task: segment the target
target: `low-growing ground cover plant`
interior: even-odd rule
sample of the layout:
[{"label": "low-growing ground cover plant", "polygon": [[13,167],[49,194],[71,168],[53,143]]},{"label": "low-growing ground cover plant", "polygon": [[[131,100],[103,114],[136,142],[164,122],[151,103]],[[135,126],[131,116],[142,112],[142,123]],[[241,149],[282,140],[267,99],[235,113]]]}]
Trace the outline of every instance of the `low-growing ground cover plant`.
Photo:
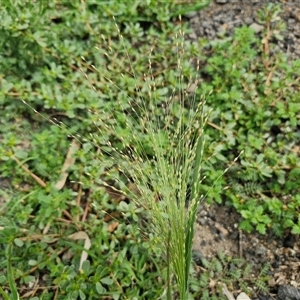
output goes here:
[{"label": "low-growing ground cover plant", "polygon": [[[162,296],[177,297],[175,290],[179,289],[182,300],[187,298],[190,262],[190,251],[194,214],[201,195],[207,195],[207,200],[233,205],[245,219],[240,226],[249,232],[254,228],[263,234],[270,225],[279,235],[287,227],[297,234],[297,203],[299,196],[297,154],[292,151],[296,145],[298,112],[296,71],[299,61],[290,65],[281,54],[267,51],[249,28],[238,29],[234,37],[211,42],[201,41],[196,45],[184,40],[179,33],[188,29],[167,21],[179,12],[168,6],[137,6],[130,12],[120,3],[115,2],[111,5],[55,3],[49,2],[49,7],[29,7],[22,12],[13,10],[9,15],[20,14],[17,28],[7,16],[3,34],[12,44],[1,52],[6,70],[2,77],[1,105],[6,126],[2,129],[1,174],[12,183],[2,192],[8,203],[2,207],[1,230],[2,251],[1,269],[6,269],[0,283],[6,291],[15,282],[22,297],[45,299],[99,299],[99,294],[104,299],[158,299]],[[204,278],[199,286],[194,282],[189,297],[209,297]],[[279,8],[270,5],[262,16],[262,22],[273,25],[272,17],[276,16]],[[244,153],[226,175],[219,179],[243,149]],[[206,117],[209,123],[204,132],[207,147],[202,146],[203,128]],[[43,19],[35,19],[33,11],[43,9]],[[99,21],[98,11],[107,16],[104,23]],[[198,58],[201,62],[198,69],[191,66]],[[141,19],[138,9],[144,10],[145,19]],[[158,247],[163,240],[167,248]],[[204,54],[209,47],[213,54]],[[241,64],[245,55],[250,59]],[[171,280],[173,271],[177,281]],[[222,192],[226,184],[231,187]],[[139,23],[129,22],[135,18]],[[175,242],[186,240],[187,244]],[[206,178],[201,176],[200,167]]]},{"label": "low-growing ground cover plant", "polygon": [[[299,210],[295,209],[299,202],[299,182],[296,178],[299,171],[299,113],[300,109],[299,96],[299,77],[297,73],[300,60],[290,61],[288,56],[283,53],[276,51],[274,41],[281,38],[280,33],[284,27],[278,16],[281,8],[277,5],[270,5],[258,14],[262,23],[266,26],[262,42],[255,36],[252,29],[244,27],[236,30],[235,36],[212,43],[213,55],[206,60],[203,70],[204,76],[212,79],[200,86],[208,89],[213,87],[216,92],[207,99],[207,103],[215,107],[210,120],[213,126],[206,131],[208,140],[211,144],[213,150],[216,146],[220,149],[219,153],[206,170],[208,178],[214,179],[215,167],[210,168],[217,161],[224,161],[225,165],[232,159],[237,152],[243,149],[245,152],[239,164],[227,173],[227,182],[232,187],[225,192],[227,204],[234,206],[242,215],[241,228],[249,232],[256,230],[264,234],[269,227],[279,236],[289,229],[295,234],[299,234]],[[225,200],[217,190],[211,197],[219,203]]]}]

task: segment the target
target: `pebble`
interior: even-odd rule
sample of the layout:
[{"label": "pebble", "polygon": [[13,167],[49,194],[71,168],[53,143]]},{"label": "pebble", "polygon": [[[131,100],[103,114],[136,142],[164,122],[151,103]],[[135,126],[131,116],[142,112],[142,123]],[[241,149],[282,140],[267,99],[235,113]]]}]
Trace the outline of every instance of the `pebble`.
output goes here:
[{"label": "pebble", "polygon": [[265,27],[256,23],[252,23],[249,27],[253,29],[255,33],[259,33],[259,32],[263,31],[264,28]]},{"label": "pebble", "polygon": [[222,233],[223,236],[227,236],[228,234],[228,230],[219,224],[220,223],[215,222],[215,224],[214,224],[217,229],[220,233]]},{"label": "pebble", "polygon": [[198,215],[202,217],[207,216],[207,214],[208,214],[206,210],[202,209],[201,209],[198,214]]},{"label": "pebble", "polygon": [[265,255],[267,251],[266,247],[262,246],[264,245],[260,245],[256,247],[255,252],[256,254],[261,256]]},{"label": "pebble", "polygon": [[203,218],[199,218],[199,220],[197,220],[199,224],[203,226],[206,225],[207,221],[207,219]]},{"label": "pebble", "polygon": [[251,300],[248,295],[243,292],[241,293],[237,296],[236,300]]},{"label": "pebble", "polygon": [[300,300],[300,290],[288,285],[282,285],[278,288],[278,291],[277,295],[279,300]]},{"label": "pebble", "polygon": [[249,25],[253,23],[253,18],[249,17],[247,17],[247,19],[246,17],[244,21],[246,25]]}]

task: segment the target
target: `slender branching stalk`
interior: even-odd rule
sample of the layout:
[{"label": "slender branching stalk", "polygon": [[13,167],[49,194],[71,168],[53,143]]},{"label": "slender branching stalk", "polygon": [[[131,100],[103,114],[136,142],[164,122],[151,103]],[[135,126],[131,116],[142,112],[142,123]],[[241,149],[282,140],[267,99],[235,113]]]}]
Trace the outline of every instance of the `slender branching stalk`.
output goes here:
[{"label": "slender branching stalk", "polygon": [[[122,190],[140,206],[144,207],[150,216],[158,247],[166,252],[168,266],[167,279],[167,298],[171,300],[171,283],[172,273],[174,274],[180,299],[187,299],[188,288],[195,220],[197,209],[202,198],[200,194],[201,174],[201,165],[204,145],[203,130],[207,116],[204,112],[204,99],[193,96],[189,96],[183,91],[179,91],[180,95],[176,97],[172,95],[166,102],[165,112],[173,111],[175,107],[179,110],[178,119],[168,116],[171,120],[169,124],[164,124],[163,130],[157,118],[153,118],[152,112],[155,111],[154,103],[156,102],[152,95],[153,86],[149,86],[149,101],[142,99],[135,100],[134,103],[138,110],[132,107],[133,115],[139,119],[145,132],[149,138],[149,143],[154,155],[150,158],[144,151],[144,146],[135,132],[136,119],[132,119],[128,116],[125,125],[132,130],[132,138],[127,142],[122,136],[118,137],[123,143],[125,151],[114,148],[110,145],[113,150],[113,158],[117,165],[120,172],[127,175],[137,186],[138,194],[134,193],[129,189]],[[179,58],[177,68],[181,68],[181,63]],[[102,126],[112,132],[116,130],[109,128]],[[184,108],[187,101],[190,108]],[[149,67],[151,71],[151,61],[149,57]]]},{"label": "slender branching stalk", "polygon": [[[201,177],[201,165],[203,157],[204,141],[204,128],[208,115],[204,111],[204,97],[197,97],[195,92],[190,95],[186,92],[188,86],[184,88],[184,77],[182,73],[178,79],[181,88],[177,93],[173,90],[170,97],[165,100],[163,111],[165,115],[165,123],[161,124],[161,118],[155,115],[157,102],[154,95],[155,87],[155,81],[152,75],[152,66],[151,57],[149,57],[149,77],[145,76],[145,82],[149,81],[148,95],[135,99],[127,99],[131,104],[131,115],[126,115],[126,127],[131,129],[131,137],[127,140],[121,135],[116,137],[123,143],[122,149],[114,147],[109,141],[110,156],[119,171],[134,183],[138,192],[132,190],[115,178],[120,185],[115,189],[119,189],[137,204],[146,210],[151,221],[151,227],[155,235],[156,244],[165,254],[167,262],[167,299],[172,299],[173,287],[172,280],[173,276],[176,282],[176,286],[181,300],[187,299],[189,286],[190,267],[192,258],[192,248],[196,215],[199,204],[203,198],[200,193]],[[142,126],[153,154],[149,156],[142,141],[134,127]],[[181,57],[184,37],[181,32],[181,44],[177,44],[178,70],[182,68]],[[104,122],[99,127],[100,131],[115,133],[119,130],[113,125],[108,125]],[[107,160],[107,155],[103,150],[101,160]],[[111,79],[107,79],[112,85],[118,88]],[[117,25],[118,33],[122,42],[122,36]],[[104,180],[103,185],[109,185]],[[95,71],[99,71],[94,65]],[[173,111],[177,112],[175,117]]]}]

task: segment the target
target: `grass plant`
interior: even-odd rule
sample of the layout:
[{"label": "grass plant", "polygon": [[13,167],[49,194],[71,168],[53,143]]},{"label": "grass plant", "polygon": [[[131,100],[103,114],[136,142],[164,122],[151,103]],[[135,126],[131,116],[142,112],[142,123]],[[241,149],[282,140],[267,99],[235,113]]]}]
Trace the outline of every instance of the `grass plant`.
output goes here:
[{"label": "grass plant", "polygon": [[[107,151],[99,149],[104,154],[98,156],[100,164],[106,162],[108,153],[117,169],[128,181],[125,186],[115,174],[107,171],[106,175],[118,186],[109,184],[104,180],[102,184],[118,193],[124,194],[128,198],[134,201],[138,207],[142,207],[149,217],[150,227],[155,237],[155,244],[166,259],[167,271],[167,299],[174,299],[174,291],[178,290],[180,300],[188,299],[189,291],[190,268],[192,261],[192,249],[195,223],[199,205],[207,195],[201,193],[201,188],[202,175],[201,170],[204,148],[204,127],[210,112],[205,110],[205,95],[197,96],[197,87],[190,93],[186,92],[191,88],[191,83],[197,82],[197,78],[184,78],[181,59],[186,59],[184,51],[184,34],[180,31],[178,40],[180,44],[175,45],[177,60],[178,81],[177,89],[168,90],[170,95],[164,97],[162,104],[156,104],[158,102],[154,95],[156,87],[152,71],[151,55],[149,55],[149,72],[144,79],[147,84],[145,95],[134,99],[127,95],[130,103],[125,119],[125,127],[130,129],[130,136],[125,139],[122,133],[117,135],[119,125],[118,117],[114,115],[113,109],[110,113],[114,120],[110,126],[98,119],[98,134],[112,133],[121,143],[118,148],[114,147],[109,140],[106,145]],[[141,127],[147,138],[146,148],[136,127]],[[154,115],[157,109],[161,105],[164,117]],[[217,180],[228,171],[227,167]],[[172,280],[174,275],[176,284],[173,287]],[[132,69],[131,74],[135,78],[136,72]],[[123,38],[117,26],[121,42]],[[107,79],[115,87],[115,83],[111,79]],[[132,183],[135,187],[134,191],[129,183]],[[100,72],[96,67],[92,66],[95,71]],[[126,47],[125,54],[128,55]]]},{"label": "grass plant", "polygon": [[[135,133],[135,121],[125,123],[132,130],[131,139],[125,141],[121,136],[123,151],[114,148],[113,158],[118,166],[119,171],[132,181],[137,189],[138,193],[133,193],[130,189],[125,191],[126,195],[138,205],[143,207],[150,217],[151,226],[156,238],[157,246],[164,252],[168,269],[167,274],[168,278],[167,299],[173,299],[174,295],[171,279],[174,272],[180,299],[187,299],[188,293],[192,248],[195,220],[198,205],[202,200],[199,187],[201,183],[201,164],[203,152],[203,130],[205,122],[205,117],[203,111],[204,101],[191,97],[189,105],[193,109],[185,109],[184,104],[189,101],[182,87],[180,91],[180,97],[175,97],[173,93],[165,102],[163,109],[170,124],[164,124],[152,117],[155,110],[155,100],[152,93],[153,86],[149,86],[149,98],[148,105],[145,97],[133,101],[133,112],[137,119],[142,120],[142,126],[149,139],[148,146],[153,154],[149,156]],[[177,118],[176,120],[167,112],[178,110]],[[178,71],[181,67],[180,61],[178,57]],[[150,73],[150,78],[153,83],[154,79]],[[116,132],[115,127],[110,130]],[[151,71],[151,59],[149,59],[150,65]],[[178,80],[183,80],[179,76]]]},{"label": "grass plant", "polygon": [[[189,294],[190,269],[192,261],[192,249],[195,223],[199,205],[207,195],[201,193],[202,174],[201,170],[204,148],[204,127],[210,112],[205,110],[205,95],[196,95],[197,87],[188,93],[191,88],[191,83],[197,82],[197,78],[185,78],[182,72],[182,59],[186,59],[184,48],[184,33],[180,30],[174,50],[177,60],[177,89],[169,89],[169,95],[165,96],[161,105],[155,96],[156,86],[156,81],[153,75],[151,53],[148,62],[149,69],[143,80],[147,83],[145,95],[134,99],[128,95],[130,106],[125,117],[125,127],[130,129],[130,135],[126,140],[122,134],[116,134],[120,125],[116,115],[111,127],[100,120],[98,127],[101,136],[105,133],[114,133],[115,137],[121,142],[120,148],[114,147],[110,141],[106,144],[109,150],[100,150],[104,155],[99,157],[100,162],[108,160],[106,153],[110,155],[117,169],[127,180],[127,186],[120,190],[103,180],[103,184],[119,193],[124,193],[126,197],[133,200],[138,207],[142,207],[149,216],[150,226],[154,233],[156,245],[165,256],[167,267],[167,299],[174,299],[174,288],[178,291],[180,300],[187,299]],[[145,147],[136,127],[141,127],[148,140]],[[121,186],[119,178],[108,172],[106,174]],[[161,106],[163,117],[155,115],[157,110]],[[129,69],[136,82],[136,73],[134,69]],[[132,183],[135,187],[134,192],[128,187],[128,183]],[[120,40],[124,41],[120,31],[116,24]],[[176,287],[172,287],[172,280],[175,276]],[[128,60],[130,59],[125,45],[124,49]],[[115,82],[108,78],[106,79],[115,87]],[[229,169],[226,168],[216,181]],[[199,70],[199,64],[197,64],[196,75]],[[100,72],[93,64],[93,69]],[[110,116],[115,115],[112,109]],[[138,85],[135,90],[139,91]]]}]

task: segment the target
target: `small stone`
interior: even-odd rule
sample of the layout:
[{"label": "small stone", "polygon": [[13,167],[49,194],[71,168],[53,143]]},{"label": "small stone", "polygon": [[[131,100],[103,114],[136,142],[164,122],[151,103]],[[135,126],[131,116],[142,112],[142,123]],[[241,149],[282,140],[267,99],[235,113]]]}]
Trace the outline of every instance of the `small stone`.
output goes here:
[{"label": "small stone", "polygon": [[214,220],[215,222],[216,218],[215,212],[211,211],[208,211],[208,217],[209,217],[213,220]]},{"label": "small stone", "polygon": [[289,24],[293,24],[293,26],[296,22],[297,21],[293,18],[289,18],[287,22]]},{"label": "small stone", "polygon": [[[215,223],[213,220],[209,218],[209,219],[207,219],[207,223],[208,223],[208,225],[210,225],[210,226],[214,226],[214,223]],[[215,228],[214,228],[215,229]],[[216,231],[216,230],[215,231]]]},{"label": "small stone", "polygon": [[210,28],[211,27],[211,23],[207,21],[203,21],[202,23],[202,27],[205,28]]},{"label": "small stone", "polygon": [[264,28],[265,27],[256,23],[252,23],[249,27],[253,29],[255,33],[257,33],[261,32]]},{"label": "small stone", "polygon": [[290,282],[291,286],[296,287],[297,287],[297,283],[298,285],[297,281],[293,280],[291,281]]},{"label": "small stone", "polygon": [[228,0],[216,0],[216,3],[220,4],[224,4],[228,2]]},{"label": "small stone", "polygon": [[207,216],[208,212],[207,214],[207,211],[202,208],[203,209],[199,211],[199,215],[203,217],[206,216]]},{"label": "small stone", "polygon": [[267,251],[267,249],[263,246],[258,246],[257,248],[256,246],[255,252],[257,255],[261,255],[261,256],[265,254]]},{"label": "small stone", "polygon": [[244,21],[246,25],[249,25],[253,23],[253,18],[249,17],[244,19],[246,20]]},{"label": "small stone", "polygon": [[229,235],[228,234],[228,230],[225,228],[220,224],[216,222],[215,221],[215,225],[214,223],[216,229],[225,236]]},{"label": "small stone", "polygon": [[243,292],[241,293],[237,296],[236,300],[251,300],[248,295]]},{"label": "small stone", "polygon": [[268,286],[271,287],[275,287],[276,286],[276,282],[274,278],[270,278],[268,281]]},{"label": "small stone", "polygon": [[288,285],[283,285],[279,286],[277,295],[279,300],[288,300],[286,299],[293,300],[300,300],[300,290]]},{"label": "small stone", "polygon": [[200,218],[198,221],[199,224],[203,226],[207,224],[207,219],[203,218]]},{"label": "small stone", "polygon": [[[220,15],[213,16],[213,18],[212,18],[214,22],[221,23],[222,20],[224,20],[224,16],[222,14]],[[214,24],[215,27],[217,24]]]},{"label": "small stone", "polygon": [[190,34],[189,35],[189,39],[191,40],[195,40],[193,41],[197,40],[197,36],[194,32]]}]

